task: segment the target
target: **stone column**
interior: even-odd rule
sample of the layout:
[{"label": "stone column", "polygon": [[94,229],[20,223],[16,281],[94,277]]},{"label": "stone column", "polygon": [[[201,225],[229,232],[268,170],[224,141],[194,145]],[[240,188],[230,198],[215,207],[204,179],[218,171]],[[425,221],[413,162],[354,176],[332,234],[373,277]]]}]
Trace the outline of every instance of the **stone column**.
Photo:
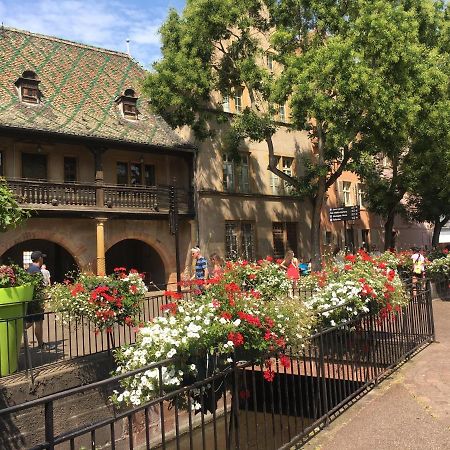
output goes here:
[{"label": "stone column", "polygon": [[107,219],[105,218],[97,218],[96,221],[96,234],[97,240],[96,238],[97,256],[97,275],[102,276],[106,275],[105,252],[105,240],[104,225]]}]

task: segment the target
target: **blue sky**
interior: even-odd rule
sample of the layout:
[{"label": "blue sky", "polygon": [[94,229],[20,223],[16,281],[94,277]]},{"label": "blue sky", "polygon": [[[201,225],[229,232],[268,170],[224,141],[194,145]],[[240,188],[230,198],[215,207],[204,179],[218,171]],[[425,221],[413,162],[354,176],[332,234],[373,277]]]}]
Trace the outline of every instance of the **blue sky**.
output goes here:
[{"label": "blue sky", "polygon": [[126,38],[130,39],[130,54],[148,69],[151,63],[160,56],[160,43],[157,31],[167,16],[170,7],[174,7],[181,11],[186,0],[93,0],[0,0],[0,21],[6,26],[23,29],[29,31],[50,35],[115,50],[126,51]]}]

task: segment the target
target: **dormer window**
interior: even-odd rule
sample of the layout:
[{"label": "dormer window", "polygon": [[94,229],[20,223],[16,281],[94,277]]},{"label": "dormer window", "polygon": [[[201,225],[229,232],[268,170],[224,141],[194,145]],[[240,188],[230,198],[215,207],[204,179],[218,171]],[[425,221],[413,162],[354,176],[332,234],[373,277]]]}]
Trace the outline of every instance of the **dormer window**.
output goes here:
[{"label": "dormer window", "polygon": [[22,102],[33,104],[37,104],[40,103],[41,94],[39,88],[39,84],[40,82],[35,72],[31,71],[25,71],[19,79],[14,83],[18,89],[20,97]]},{"label": "dormer window", "polygon": [[135,92],[132,88],[129,88],[124,91],[123,95],[122,95],[115,100],[118,105],[124,118],[132,120],[137,120],[138,118],[137,102],[138,98]]}]

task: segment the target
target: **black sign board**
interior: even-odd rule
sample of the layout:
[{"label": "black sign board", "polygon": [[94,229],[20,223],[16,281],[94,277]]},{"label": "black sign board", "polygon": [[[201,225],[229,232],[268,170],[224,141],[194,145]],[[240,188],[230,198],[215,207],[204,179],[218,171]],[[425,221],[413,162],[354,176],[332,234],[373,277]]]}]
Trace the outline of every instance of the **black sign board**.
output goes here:
[{"label": "black sign board", "polygon": [[343,221],[356,220],[360,218],[360,208],[359,204],[354,206],[343,207],[335,208],[330,208],[330,222]]}]

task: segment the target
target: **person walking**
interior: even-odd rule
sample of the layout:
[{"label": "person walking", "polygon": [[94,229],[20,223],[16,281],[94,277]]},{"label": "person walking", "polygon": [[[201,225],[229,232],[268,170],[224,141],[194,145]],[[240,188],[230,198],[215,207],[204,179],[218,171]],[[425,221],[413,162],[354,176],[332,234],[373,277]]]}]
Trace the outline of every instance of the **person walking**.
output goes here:
[{"label": "person walking", "polygon": [[295,291],[297,287],[297,282],[299,278],[299,266],[298,261],[294,254],[293,250],[288,250],[283,261],[281,262],[280,267],[286,270],[286,274],[288,278],[292,281],[293,291]]},{"label": "person walking", "polygon": [[413,270],[412,281],[413,285],[418,285],[419,279],[422,280],[425,276],[425,258],[421,249],[415,247],[413,255],[412,254],[411,258],[413,262]]},{"label": "person walking", "polygon": [[43,259],[47,256],[40,251],[33,251],[31,254],[31,263],[26,271],[32,275],[40,278],[41,287],[35,287],[33,298],[33,301],[28,303],[27,308],[27,314],[25,318],[26,325],[26,329],[28,329],[34,325],[34,333],[38,343],[38,347],[42,350],[50,350],[55,347],[48,344],[43,341],[43,332],[44,310],[42,294],[42,289],[45,285],[44,277],[41,269],[43,265]]},{"label": "person walking", "polygon": [[224,262],[222,258],[216,253],[214,253],[210,255],[210,261],[212,265],[211,277],[215,279],[220,277],[223,275],[224,271]]},{"label": "person walking", "polygon": [[194,274],[191,278],[191,280],[196,281],[198,286],[201,291],[203,290],[203,286],[209,275],[207,259],[201,255],[200,247],[193,247],[191,250],[191,254],[193,259],[195,263]]},{"label": "person walking", "polygon": [[45,264],[44,263],[41,267],[41,272],[43,276],[43,281],[45,286],[50,286],[51,284],[51,275]]}]

